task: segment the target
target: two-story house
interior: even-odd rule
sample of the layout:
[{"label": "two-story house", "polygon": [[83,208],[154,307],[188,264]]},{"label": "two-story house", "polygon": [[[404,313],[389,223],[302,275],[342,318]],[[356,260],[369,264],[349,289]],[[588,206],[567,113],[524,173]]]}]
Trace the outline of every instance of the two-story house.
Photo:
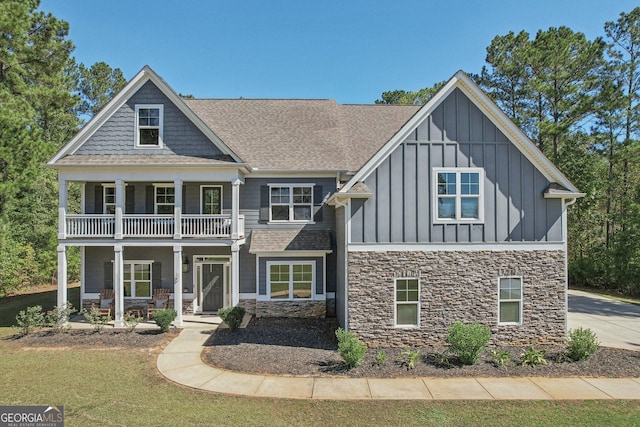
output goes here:
[{"label": "two-story house", "polygon": [[[498,342],[542,342],[563,340],[566,327],[566,207],[582,195],[464,73],[458,72],[425,106],[341,105],[329,100],[239,99],[182,99],[153,70],[146,66],[47,164],[59,172],[58,304],[67,301],[67,247],[78,246],[81,252],[81,296],[83,304],[95,302],[103,289],[115,289],[115,326],[121,326],[126,308],[147,303],[156,288],[170,288],[178,316],[174,324],[181,326],[183,313],[215,312],[218,308],[240,304],[257,316],[319,317],[336,315],[341,325],[354,331],[370,345],[410,345],[440,342],[454,319],[477,320],[490,325]],[[68,212],[69,184],[80,185],[81,211]]]}]

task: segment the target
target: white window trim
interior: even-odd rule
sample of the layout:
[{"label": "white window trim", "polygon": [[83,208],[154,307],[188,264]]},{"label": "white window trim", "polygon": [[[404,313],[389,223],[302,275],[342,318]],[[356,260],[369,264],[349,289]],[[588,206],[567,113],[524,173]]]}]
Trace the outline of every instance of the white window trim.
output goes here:
[{"label": "white window trim", "polygon": [[[158,188],[174,188],[174,202],[173,207],[175,210],[175,188],[174,184],[153,184],[154,188],[154,214],[158,216],[158,211],[157,192]],[[172,210],[171,214],[161,214],[164,215],[173,215],[174,210],[172,208]],[[162,206],[169,206],[169,204],[163,203]]]},{"label": "white window trim", "polygon": [[[128,297],[124,296],[125,299],[152,299],[153,295],[153,260],[124,260],[122,265],[131,265],[130,269],[131,273],[131,283],[132,295]],[[136,282],[134,274],[133,264],[144,264],[149,265],[150,279],[149,278],[150,286],[150,297],[142,296],[136,296],[135,293],[136,286],[133,286]],[[125,280],[123,280],[123,296],[124,294],[124,284]]]},{"label": "white window trim", "polygon": [[[102,214],[108,214],[107,210],[107,206],[109,205],[113,205],[114,211],[115,214],[116,205],[115,196],[115,184],[102,184],[103,189],[102,196],[103,201],[102,199],[103,210]],[[112,203],[107,203],[106,198],[107,197],[106,190],[108,188],[113,188],[114,190],[114,202]]]},{"label": "white window trim", "polygon": [[[523,325],[523,311],[524,289],[524,283],[523,276],[500,276],[497,281],[498,303],[498,308],[497,315],[498,325]],[[520,282],[520,299],[501,299],[500,294],[500,283],[501,279],[518,279]],[[520,318],[518,322],[500,322],[500,306],[502,302],[519,302],[519,310]]]},{"label": "white window trim", "polygon": [[[485,178],[484,169],[480,168],[460,167],[434,167],[432,170],[432,205],[433,223],[444,224],[484,224],[484,182]],[[455,197],[456,203],[456,219],[442,218],[438,218],[438,180],[437,178],[439,173],[456,173],[456,193]],[[479,173],[478,219],[469,219],[461,218],[461,199],[463,198],[460,190],[461,186],[460,173]]]},{"label": "white window trim", "polygon": [[[421,281],[419,277],[395,277],[393,286],[394,300],[394,309],[393,320],[395,328],[406,329],[411,329],[420,328],[421,308]],[[397,280],[417,280],[418,284],[418,301],[412,302],[397,301]],[[398,304],[405,305],[413,304],[417,304],[418,309],[417,312],[417,324],[411,325],[397,324],[397,310]]]},{"label": "white window trim", "polygon": [[[135,147],[145,149],[158,149],[163,148],[163,128],[164,104],[135,104]],[[140,136],[139,129],[140,131],[139,120],[139,109],[159,109],[158,143],[158,145],[140,145]],[[142,127],[145,128],[156,128],[154,127]]]},{"label": "white window trim", "polygon": [[203,199],[204,189],[206,188],[210,188],[215,187],[220,189],[220,214],[221,216],[224,212],[223,201],[223,186],[221,185],[201,185],[200,188],[200,214],[204,216],[204,208]]},{"label": "white window trim", "polygon": [[[298,223],[313,224],[314,209],[313,190],[314,184],[307,183],[301,184],[293,184],[287,183],[279,184],[276,183],[272,184],[268,184],[269,194],[269,223]],[[276,220],[272,219],[271,188],[274,188],[289,188],[290,195],[289,206],[289,220]],[[295,220],[294,217],[293,188],[297,187],[302,187],[311,188],[310,216],[310,220]],[[308,205],[306,204],[297,204],[300,205]]]},{"label": "white window trim", "polygon": [[[302,260],[298,261],[266,261],[266,296],[268,301],[311,301],[315,300],[316,292],[316,260]],[[290,267],[289,292],[289,298],[271,298],[271,288],[270,271],[271,265],[287,265]],[[293,265],[312,265],[311,298],[293,298],[293,276],[292,271]]]}]

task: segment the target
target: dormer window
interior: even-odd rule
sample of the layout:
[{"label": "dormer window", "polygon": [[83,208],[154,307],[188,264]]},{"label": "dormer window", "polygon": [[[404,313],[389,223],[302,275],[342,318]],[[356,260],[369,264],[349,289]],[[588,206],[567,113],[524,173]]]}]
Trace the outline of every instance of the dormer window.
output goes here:
[{"label": "dormer window", "polygon": [[159,104],[150,105],[145,104],[141,105],[136,105],[135,109],[136,117],[136,147],[153,148],[158,148],[162,146],[163,126],[163,105]]}]

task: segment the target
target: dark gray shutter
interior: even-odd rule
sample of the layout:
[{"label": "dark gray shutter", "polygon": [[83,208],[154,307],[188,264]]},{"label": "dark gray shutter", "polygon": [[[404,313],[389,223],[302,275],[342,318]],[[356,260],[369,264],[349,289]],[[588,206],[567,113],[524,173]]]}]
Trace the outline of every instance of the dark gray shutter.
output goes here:
[{"label": "dark gray shutter", "polygon": [[182,213],[187,214],[187,200],[186,189],[187,189],[186,185],[182,185]]},{"label": "dark gray shutter", "polygon": [[148,185],[147,187],[146,185],[146,198],[145,213],[148,214],[153,214],[154,212],[154,188],[152,185]]},{"label": "dark gray shutter", "polygon": [[99,184],[95,186],[94,199],[94,214],[103,214],[103,189],[102,185]]},{"label": "dark gray shutter", "polygon": [[313,202],[314,204],[313,209],[314,213],[313,218],[315,222],[323,222],[323,211],[322,206],[324,197],[322,187],[323,186],[317,185],[313,189]]},{"label": "dark gray shutter", "polygon": [[269,188],[266,184],[260,187],[260,209],[259,222],[269,222]]},{"label": "dark gray shutter", "polygon": [[113,264],[112,260],[104,263],[104,288],[107,289],[113,289]]},{"label": "dark gray shutter", "polygon": [[135,187],[134,185],[130,185],[126,187],[125,192],[125,212],[123,213],[130,214],[134,214],[135,212]]},{"label": "dark gray shutter", "polygon": [[162,287],[161,264],[160,262],[153,262],[152,267],[152,285],[153,289],[158,289]]}]

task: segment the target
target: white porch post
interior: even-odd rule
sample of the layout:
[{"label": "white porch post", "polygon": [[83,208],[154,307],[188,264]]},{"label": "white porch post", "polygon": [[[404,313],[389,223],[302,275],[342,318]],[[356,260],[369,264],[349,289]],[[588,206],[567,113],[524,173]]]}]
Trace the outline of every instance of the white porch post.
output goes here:
[{"label": "white porch post", "polygon": [[59,228],[58,239],[62,240],[66,238],[66,219],[68,200],[68,188],[67,181],[59,176],[58,178],[59,196]]},{"label": "white porch post", "polygon": [[115,327],[123,327],[124,325],[123,321],[124,303],[124,270],[123,249],[123,245],[114,245],[114,280],[113,280],[115,307],[114,306],[115,316]]},{"label": "white porch post", "polygon": [[238,229],[239,213],[239,187],[241,182],[240,179],[235,179],[232,183],[232,222],[231,239],[238,239],[239,237]]},{"label": "white porch post", "polygon": [[115,184],[115,239],[122,239],[123,222],[122,213],[123,215],[125,188],[123,179],[116,179]]},{"label": "white porch post", "polygon": [[231,305],[234,306],[238,305],[239,301],[239,245],[235,241],[231,247]]},{"label": "white porch post", "polygon": [[57,292],[57,307],[60,309],[65,309],[68,300],[67,277],[67,265],[66,246],[61,244],[57,246],[58,264],[58,270],[57,283],[58,287]]},{"label": "white porch post", "polygon": [[174,239],[181,239],[182,235],[182,231],[181,216],[183,207],[182,206],[182,190],[183,180],[176,178],[174,181]]},{"label": "white porch post", "polygon": [[174,286],[174,308],[177,314],[177,315],[174,321],[174,326],[181,327],[183,323],[182,316],[182,294],[183,290],[182,281],[182,245],[173,245],[173,254]]}]

